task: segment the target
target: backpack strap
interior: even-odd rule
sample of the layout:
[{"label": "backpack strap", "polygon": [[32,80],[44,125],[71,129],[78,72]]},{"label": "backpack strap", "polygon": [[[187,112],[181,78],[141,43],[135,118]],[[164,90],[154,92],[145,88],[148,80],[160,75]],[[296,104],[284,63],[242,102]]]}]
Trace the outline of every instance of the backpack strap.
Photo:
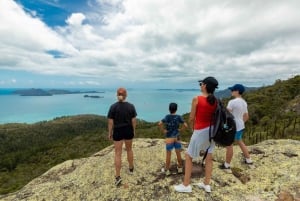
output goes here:
[{"label": "backpack strap", "polygon": [[214,116],[213,114],[211,117],[209,129],[209,142],[211,143],[212,138],[212,134],[213,130],[212,127]]},{"label": "backpack strap", "polygon": [[[212,132],[214,132],[215,128],[213,130],[212,127],[214,119],[214,115],[211,116],[211,117],[209,129],[209,140],[211,144],[212,136]],[[204,162],[206,158],[208,153],[208,149],[211,147],[209,146],[205,152],[205,153],[202,159],[202,166],[204,166]],[[217,103],[216,110],[218,106],[219,108],[219,103],[220,105],[221,101],[219,98],[215,100],[217,101],[216,105]]]},{"label": "backpack strap", "polygon": [[[211,117],[209,129],[209,140],[211,143],[211,139],[212,141],[214,134],[215,136],[216,128],[217,127],[219,126],[215,124],[219,122],[216,122],[216,111],[215,111]],[[219,108],[222,103],[220,99],[218,98],[216,98],[216,110]],[[212,125],[214,124],[214,126],[212,129]]]},{"label": "backpack strap", "polygon": [[210,145],[206,150],[202,159],[202,162],[201,164],[204,168],[204,163],[208,153],[208,151],[210,147]]}]

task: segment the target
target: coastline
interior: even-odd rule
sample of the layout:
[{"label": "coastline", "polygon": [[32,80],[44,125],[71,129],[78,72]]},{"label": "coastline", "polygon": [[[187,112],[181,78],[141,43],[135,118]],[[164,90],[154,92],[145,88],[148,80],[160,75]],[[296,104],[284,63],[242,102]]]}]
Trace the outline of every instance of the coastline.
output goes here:
[{"label": "coastline", "polygon": [[[51,96],[20,96],[12,93],[15,89],[0,89],[1,96],[0,101],[2,108],[0,119],[0,124],[13,123],[28,123],[30,124],[39,122],[52,120],[59,117],[86,114],[92,114],[106,116],[110,105],[116,101],[115,89],[73,89],[71,90],[96,91],[99,93],[93,93],[87,95],[98,96],[102,98],[85,98],[83,93],[63,94],[59,94]],[[163,118],[168,112],[168,104],[171,102],[178,102],[178,114],[182,115],[189,112],[192,98],[199,93],[194,90],[182,90],[180,91],[176,89],[167,90],[155,89],[130,89],[127,101],[133,103],[135,106],[138,114],[137,118],[149,122],[156,122]]]}]

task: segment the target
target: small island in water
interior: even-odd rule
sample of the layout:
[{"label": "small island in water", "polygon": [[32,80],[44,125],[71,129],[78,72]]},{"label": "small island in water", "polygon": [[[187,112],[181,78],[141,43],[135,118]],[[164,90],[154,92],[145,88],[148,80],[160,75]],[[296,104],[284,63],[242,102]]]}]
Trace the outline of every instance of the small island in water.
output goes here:
[{"label": "small island in water", "polygon": [[[32,89],[22,89],[13,91],[12,95],[13,94],[16,94],[22,96],[48,96],[57,95],[70,94],[74,94],[91,93],[103,93],[105,92],[93,91],[74,91],[62,89],[52,89],[48,90],[42,89],[30,88]],[[97,98],[99,97],[95,97],[93,98]],[[99,98],[101,97],[100,95]]]},{"label": "small island in water", "polygon": [[92,98],[104,98],[104,96],[92,95],[84,95],[84,98],[89,98],[87,97]]}]

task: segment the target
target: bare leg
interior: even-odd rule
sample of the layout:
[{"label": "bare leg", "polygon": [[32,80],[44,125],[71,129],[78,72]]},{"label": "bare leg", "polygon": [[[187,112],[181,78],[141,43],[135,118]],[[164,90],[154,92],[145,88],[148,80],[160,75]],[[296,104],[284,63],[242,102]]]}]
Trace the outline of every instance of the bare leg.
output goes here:
[{"label": "bare leg", "polygon": [[185,173],[184,178],[183,185],[188,186],[190,183],[191,174],[192,170],[192,159],[186,152],[185,157]]},{"label": "bare leg", "polygon": [[230,164],[233,156],[233,145],[229,145],[231,146],[227,146],[226,149],[226,161],[225,159],[226,163]]},{"label": "bare leg", "polygon": [[133,155],[132,144],[132,140],[125,140],[125,145],[127,153],[127,159],[129,164],[129,168],[133,168],[134,167],[133,162]]},{"label": "bare leg", "polygon": [[208,153],[206,158],[205,161],[205,176],[204,183],[205,185],[209,185],[211,179],[212,173],[213,163],[212,158],[212,154],[210,153]]},{"label": "bare leg", "polygon": [[242,140],[238,140],[237,142],[242,151],[244,155],[244,157],[249,159],[250,157],[250,155],[248,151],[247,147]]},{"label": "bare leg", "polygon": [[114,141],[115,155],[115,170],[116,176],[115,174],[116,178],[118,176],[120,176],[121,164],[122,148],[123,142],[122,140],[120,141]]},{"label": "bare leg", "polygon": [[166,170],[169,170],[170,168],[171,155],[171,151],[166,151],[166,162],[165,166]]},{"label": "bare leg", "polygon": [[175,151],[177,158],[178,163],[178,167],[182,167],[183,163],[182,165],[181,151],[182,150],[176,149]]}]

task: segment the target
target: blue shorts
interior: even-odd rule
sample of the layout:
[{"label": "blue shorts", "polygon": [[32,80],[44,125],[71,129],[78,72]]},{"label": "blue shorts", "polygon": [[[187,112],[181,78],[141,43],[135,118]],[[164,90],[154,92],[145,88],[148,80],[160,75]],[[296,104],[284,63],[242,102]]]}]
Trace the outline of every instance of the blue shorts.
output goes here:
[{"label": "blue shorts", "polygon": [[235,135],[235,140],[241,140],[242,138],[244,129],[237,131]]},{"label": "blue shorts", "polygon": [[174,150],[182,149],[182,146],[180,142],[176,141],[172,143],[167,143],[166,146],[166,150],[169,151],[170,151],[174,148],[176,149]]}]

